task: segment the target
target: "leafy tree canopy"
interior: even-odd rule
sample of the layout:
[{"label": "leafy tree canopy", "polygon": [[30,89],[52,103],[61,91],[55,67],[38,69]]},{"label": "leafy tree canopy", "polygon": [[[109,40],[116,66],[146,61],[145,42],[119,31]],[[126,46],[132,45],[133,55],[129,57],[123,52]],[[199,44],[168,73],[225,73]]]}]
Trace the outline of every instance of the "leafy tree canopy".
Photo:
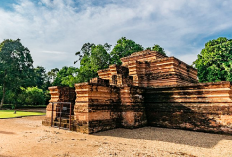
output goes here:
[{"label": "leafy tree canopy", "polygon": [[154,44],[154,46],[152,48],[153,51],[156,51],[166,56],[166,54],[163,48],[156,44]]},{"label": "leafy tree canopy", "polygon": [[15,90],[13,89],[18,90],[20,86],[27,86],[28,83],[32,82],[33,76],[31,75],[33,72],[33,61],[29,50],[21,44],[20,39],[14,40],[8,39],[3,41],[0,45],[0,85],[1,83],[3,93],[0,108],[2,107],[4,101],[5,91],[8,89]]},{"label": "leafy tree canopy", "polygon": [[45,98],[43,90],[38,88],[39,87],[27,87],[29,88],[24,89],[26,88],[22,88],[24,96],[25,96],[25,100],[21,101],[24,102],[29,105],[43,105],[45,101]]},{"label": "leafy tree canopy", "polygon": [[[77,77],[77,81],[76,83],[89,81],[92,78],[97,77],[97,72],[98,70],[108,68],[110,64],[118,64],[118,65],[122,64],[120,59],[123,57],[126,57],[130,55],[135,52],[142,51],[143,51],[143,47],[139,44],[136,43],[132,40],[125,38],[127,37],[121,37],[117,42],[112,51],[110,52],[111,45],[107,44],[107,43],[103,45],[99,44],[100,45],[96,45],[92,43],[85,43],[82,47],[80,51],[76,52],[75,56],[78,56],[78,61],[77,59],[74,63],[80,62],[80,68]],[[165,55],[166,55],[163,48],[162,49],[159,45],[155,45],[151,48],[146,48],[152,50],[157,51]]]},{"label": "leafy tree canopy", "polygon": [[92,78],[97,77],[97,72],[98,70],[108,68],[110,60],[110,57],[109,52],[111,47],[112,46],[107,43],[106,43],[103,45],[100,44],[98,45],[87,43],[86,43],[82,46],[81,50],[76,53],[79,59],[73,63],[80,61],[80,67],[79,72],[77,77],[77,81],[76,83],[82,82],[86,82],[90,80]]},{"label": "leafy tree canopy", "polygon": [[139,44],[136,43],[132,40],[125,38],[127,37],[123,37],[117,41],[117,43],[113,49],[110,54],[111,58],[110,60],[110,64],[117,64],[119,65],[123,63],[121,61],[120,58],[128,56],[135,52],[142,51],[143,49],[143,47]]},{"label": "leafy tree canopy", "polygon": [[46,87],[44,87],[45,83],[46,80],[48,76],[47,76],[45,68],[41,66],[37,66],[34,70],[34,76],[35,74],[34,79],[35,82],[34,83],[35,85],[33,86],[36,86],[41,89],[45,89],[46,91]]},{"label": "leafy tree canopy", "polygon": [[217,39],[211,40],[205,44],[205,47],[197,57],[197,60],[193,62],[193,65],[197,68],[198,72],[198,77],[200,82],[207,82],[228,81],[232,81],[232,40],[228,40],[228,39],[224,37],[220,37]]},{"label": "leafy tree canopy", "polygon": [[78,79],[77,81],[77,77],[79,69],[74,67],[70,67],[64,66],[57,74],[57,75],[53,83],[54,86],[65,86],[74,87],[74,83],[77,83]]},{"label": "leafy tree canopy", "polygon": [[6,103],[10,104],[14,104],[14,108],[25,105],[41,105],[45,104],[45,96],[43,90],[38,88],[39,87],[29,87],[25,88],[21,87],[20,88],[21,91],[18,93],[12,92],[14,91],[8,90],[6,93],[6,100],[5,98]]},{"label": "leafy tree canopy", "polygon": [[48,79],[51,83],[55,80],[56,77],[58,72],[59,72],[59,69],[57,68],[53,68],[55,69],[52,69],[47,73]]}]

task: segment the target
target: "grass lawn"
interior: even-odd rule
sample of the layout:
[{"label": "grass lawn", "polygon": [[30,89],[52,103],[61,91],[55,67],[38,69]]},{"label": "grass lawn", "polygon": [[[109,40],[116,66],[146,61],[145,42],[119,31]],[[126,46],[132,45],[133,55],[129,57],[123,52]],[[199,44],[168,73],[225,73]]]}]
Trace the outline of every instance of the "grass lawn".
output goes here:
[{"label": "grass lawn", "polygon": [[0,110],[0,119],[3,118],[8,118],[21,117],[25,116],[40,115],[44,115],[47,113],[35,112],[28,112],[20,111],[16,111],[16,114],[14,114],[14,110]]}]

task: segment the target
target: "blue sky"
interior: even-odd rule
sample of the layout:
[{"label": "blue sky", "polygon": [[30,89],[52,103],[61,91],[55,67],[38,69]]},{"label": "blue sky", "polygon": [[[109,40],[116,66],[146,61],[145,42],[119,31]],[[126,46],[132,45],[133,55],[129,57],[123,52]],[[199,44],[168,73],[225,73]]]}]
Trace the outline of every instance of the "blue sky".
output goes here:
[{"label": "blue sky", "polygon": [[157,43],[164,48],[168,56],[174,56],[189,64],[194,61],[207,41],[220,37],[232,38],[232,24],[231,20],[232,14],[232,0],[169,0],[0,0],[0,43],[5,39],[15,39],[20,38],[24,46],[28,47],[31,52],[34,62],[34,66],[44,66],[48,71],[52,68],[67,66],[78,66],[73,64],[76,59],[75,52],[79,51],[82,45],[87,42],[98,44],[103,44],[107,42],[113,46],[115,45],[117,40],[124,36],[135,41],[145,47],[150,47]]}]

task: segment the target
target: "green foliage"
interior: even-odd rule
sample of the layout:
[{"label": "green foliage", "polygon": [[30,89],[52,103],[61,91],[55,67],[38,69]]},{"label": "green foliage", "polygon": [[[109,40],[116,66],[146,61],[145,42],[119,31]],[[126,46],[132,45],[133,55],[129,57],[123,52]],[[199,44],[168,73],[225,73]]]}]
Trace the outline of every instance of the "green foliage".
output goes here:
[{"label": "green foliage", "polygon": [[[5,96],[5,103],[10,104],[14,104],[18,103],[16,94],[15,93],[15,92],[11,90],[7,90]],[[18,98],[21,97],[21,96],[18,92],[18,96],[20,96]]]},{"label": "green foliage", "polygon": [[2,86],[0,86],[0,97],[1,99],[3,95]]},{"label": "green foliage", "polygon": [[110,60],[110,64],[116,64],[121,65],[122,63],[120,59],[120,58],[128,56],[135,52],[142,51],[143,49],[143,47],[139,44],[135,43],[133,40],[127,39],[125,38],[127,37],[123,37],[117,41],[117,43],[113,49],[110,54],[111,58]]},{"label": "green foliage", "polygon": [[78,56],[78,60],[75,61],[74,64],[78,62],[80,62],[80,64],[84,64],[85,62],[85,58],[82,62],[82,59],[90,56],[91,54],[91,50],[93,45],[94,46],[96,45],[92,43],[85,43],[82,47],[80,51],[76,52],[75,55]]},{"label": "green foliage", "polygon": [[45,90],[44,93],[45,99],[44,97],[45,101],[45,104],[48,104],[50,99],[51,99],[50,91],[49,90]]},{"label": "green foliage", "polygon": [[[74,83],[86,82],[90,80],[90,79],[98,76],[97,73],[98,70],[108,68],[110,64],[118,64],[118,65],[122,64],[120,59],[123,57],[126,57],[130,55],[135,52],[142,51],[143,51],[143,47],[132,40],[125,38],[127,37],[121,37],[117,42],[117,43],[111,52],[110,51],[111,45],[107,44],[107,43],[103,45],[99,44],[100,45],[96,45],[92,43],[85,43],[82,47],[80,51],[76,52],[75,56],[78,56],[78,61],[77,59],[74,63],[80,62],[80,68],[78,69],[78,73],[75,80],[72,76],[71,78],[66,77],[68,81],[69,80],[77,81]],[[154,50],[166,55],[163,48],[162,48],[158,45],[154,45],[153,48]],[[56,85],[62,85],[60,77],[59,79],[54,81]],[[63,85],[68,85],[67,83],[63,83]],[[150,46],[148,49],[151,50]],[[58,73],[57,76],[58,78]]]},{"label": "green foliage", "polygon": [[43,90],[38,88],[39,87],[29,87],[25,88],[21,87],[20,89],[21,90],[16,93],[15,91],[9,90],[6,92],[5,101],[6,104],[13,104],[14,107],[17,108],[27,105],[43,105],[45,104],[46,96],[46,92],[43,92]]},{"label": "green foliage", "polygon": [[76,83],[78,81],[77,78],[78,73],[79,69],[74,67],[70,67],[64,66],[57,74],[57,75],[53,83],[53,86],[65,86],[74,87],[74,83]]},{"label": "green foliage", "polygon": [[211,40],[205,44],[205,47],[198,56],[197,60],[193,62],[193,65],[197,68],[198,72],[198,77],[200,82],[209,82],[228,81],[232,81],[232,40],[228,40],[227,38],[221,37],[220,38],[212,40]]},{"label": "green foliage", "polygon": [[15,91],[16,90],[7,90],[5,96],[5,103],[8,104],[12,104],[12,108],[17,108],[22,106],[26,104],[25,103],[26,95],[25,95],[23,90],[20,87],[19,90]]},{"label": "green foliage", "polygon": [[75,83],[83,82],[87,82],[88,81],[92,78],[97,77],[97,72],[98,70],[108,68],[110,59],[110,57],[109,53],[111,45],[107,44],[107,43],[103,45],[100,44],[98,45],[87,43],[85,43],[82,47],[80,51],[76,53],[79,59],[73,63],[80,61],[80,68],[78,71],[77,79]]},{"label": "green foliage", "polygon": [[53,83],[56,77],[57,77],[57,72],[58,74],[59,70],[58,68],[53,68],[55,69],[51,69],[47,74],[47,78],[48,76],[47,80],[48,79],[50,83]]},{"label": "green foliage", "polygon": [[45,81],[47,81],[48,76],[47,76],[45,68],[41,66],[36,66],[38,67],[34,68],[34,86],[36,86],[41,89],[45,89],[48,87],[44,86],[45,85]]},{"label": "green foliage", "polygon": [[15,40],[10,40],[8,39],[3,41],[0,45],[0,80],[1,84],[5,83],[6,87],[17,88],[22,85],[27,85],[28,81],[31,82],[32,78],[31,73],[32,75],[33,69],[33,61],[29,51],[28,48],[24,47],[21,43],[19,39]]},{"label": "green foliage", "polygon": [[[5,97],[5,102],[9,104],[14,104],[14,107],[18,106],[17,107],[25,105],[35,105],[47,103],[50,98],[50,94],[47,88],[52,85],[73,87],[74,83],[87,82],[92,78],[97,77],[97,70],[108,68],[110,64],[121,64],[120,58],[128,56],[135,52],[142,51],[143,47],[132,40],[127,39],[124,37],[120,38],[115,46],[111,52],[111,45],[107,44],[101,45],[102,44],[97,45],[89,43],[85,43],[80,50],[75,54],[78,56],[78,60],[73,63],[80,62],[80,68],[68,67],[64,67],[60,70],[57,68],[52,69],[47,74],[44,67],[40,66],[33,68],[33,61],[30,52],[27,48],[22,45],[19,39],[15,40],[4,40],[0,45],[0,98],[2,98],[0,109],[3,104]],[[162,48],[158,45],[155,45],[152,49],[156,50],[154,51],[164,52]]]},{"label": "green foliage", "polygon": [[39,87],[29,87],[25,89],[23,89],[26,97],[25,98],[25,103],[29,105],[31,104],[32,105],[39,105],[44,104],[45,100],[45,96],[43,90],[38,88]]},{"label": "green foliage", "polygon": [[[2,98],[0,108],[2,107],[4,101],[9,104],[14,104],[14,107],[18,107],[24,105],[34,105],[43,104],[48,101],[49,97],[46,91],[49,86],[51,86],[50,79],[44,67],[40,66],[33,68],[33,61],[28,48],[24,47],[21,43],[19,39],[15,40],[8,39],[3,41],[0,45],[0,98]],[[54,72],[50,75],[54,76],[57,72],[57,68],[51,71]],[[36,86],[38,87],[31,87]]]},{"label": "green foliage", "polygon": [[10,89],[16,93],[19,91],[19,87],[22,86],[27,86],[32,82],[31,80],[33,79],[33,75],[31,75],[33,72],[33,61],[29,50],[21,44],[20,39],[14,40],[8,39],[3,41],[0,45],[0,84],[2,87],[2,91],[3,93],[0,108],[2,107],[4,100],[6,90]]},{"label": "green foliage", "polygon": [[[166,56],[166,54],[163,48],[156,44],[154,44],[154,47],[153,45],[152,50],[160,53]],[[148,49],[149,49],[149,48],[148,47]]]},{"label": "green foliage", "polygon": [[107,44],[101,45],[100,44],[95,46],[95,45],[92,46],[91,51],[90,62],[91,66],[91,70],[95,72],[99,71],[97,70],[108,68],[109,64],[110,56],[108,52],[110,51],[110,49],[111,45],[110,45],[106,43]]}]

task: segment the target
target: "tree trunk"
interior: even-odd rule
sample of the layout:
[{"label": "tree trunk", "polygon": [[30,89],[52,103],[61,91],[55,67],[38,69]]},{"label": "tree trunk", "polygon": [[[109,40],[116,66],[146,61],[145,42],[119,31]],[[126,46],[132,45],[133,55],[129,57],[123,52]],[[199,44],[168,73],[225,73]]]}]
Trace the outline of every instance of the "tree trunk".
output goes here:
[{"label": "tree trunk", "polygon": [[2,89],[3,87],[3,93],[1,101],[0,108],[1,109],[3,105],[5,96],[5,83],[4,81],[3,85]]}]

